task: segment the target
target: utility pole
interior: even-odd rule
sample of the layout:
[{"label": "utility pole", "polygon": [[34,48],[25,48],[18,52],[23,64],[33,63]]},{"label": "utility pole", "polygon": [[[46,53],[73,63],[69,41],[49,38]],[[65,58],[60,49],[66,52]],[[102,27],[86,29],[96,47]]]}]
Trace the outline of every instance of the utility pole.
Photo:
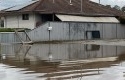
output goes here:
[{"label": "utility pole", "polygon": [[100,0],[99,0],[99,4],[100,4]]}]

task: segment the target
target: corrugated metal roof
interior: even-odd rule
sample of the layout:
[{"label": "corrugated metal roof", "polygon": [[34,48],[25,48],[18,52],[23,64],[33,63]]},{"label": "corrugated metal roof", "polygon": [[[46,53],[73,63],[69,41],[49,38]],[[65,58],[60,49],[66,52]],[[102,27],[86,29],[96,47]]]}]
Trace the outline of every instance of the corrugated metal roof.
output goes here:
[{"label": "corrugated metal roof", "polygon": [[4,11],[14,11],[19,10],[23,8],[32,4],[38,1],[39,0],[34,0],[36,1],[31,1],[27,3],[21,5],[17,5],[9,8]]},{"label": "corrugated metal roof", "polygon": [[56,14],[56,15],[60,20],[65,21],[72,21],[85,22],[103,22],[116,23],[121,23],[114,17],[91,17],[79,16],[65,15],[60,15]]}]

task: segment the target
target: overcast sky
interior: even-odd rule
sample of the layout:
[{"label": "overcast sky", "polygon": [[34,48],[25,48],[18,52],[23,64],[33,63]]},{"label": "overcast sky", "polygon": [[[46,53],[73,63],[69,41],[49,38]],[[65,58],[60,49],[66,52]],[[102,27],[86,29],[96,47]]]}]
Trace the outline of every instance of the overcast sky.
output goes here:
[{"label": "overcast sky", "polygon": [[[26,2],[30,1],[32,0],[0,0],[0,9],[2,9],[13,6],[14,5],[22,4]],[[125,0],[101,0],[101,4],[105,4],[103,5],[109,4],[113,6],[116,5],[118,5],[122,7],[124,4],[125,6]],[[93,0],[91,1],[99,2],[99,0]]]},{"label": "overcast sky", "polygon": [[[121,7],[125,5],[125,0],[100,0],[101,4],[107,5],[108,4],[113,5],[111,6],[117,5],[121,6]],[[99,2],[99,0],[93,0],[91,1]]]}]

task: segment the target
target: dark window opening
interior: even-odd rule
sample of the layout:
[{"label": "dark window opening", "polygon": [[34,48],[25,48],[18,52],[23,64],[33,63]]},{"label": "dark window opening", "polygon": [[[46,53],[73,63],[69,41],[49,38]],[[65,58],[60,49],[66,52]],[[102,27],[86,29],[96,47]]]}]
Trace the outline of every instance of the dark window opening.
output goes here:
[{"label": "dark window opening", "polygon": [[4,20],[1,20],[1,25],[0,26],[3,27],[4,27]]},{"label": "dark window opening", "polygon": [[86,35],[87,39],[100,39],[100,31],[86,31]]},{"label": "dark window opening", "polygon": [[38,27],[43,24],[49,21],[61,21],[56,15],[52,14],[37,14],[39,17],[40,18],[39,21],[36,22],[36,27]]},{"label": "dark window opening", "polygon": [[62,21],[54,15],[52,14],[43,14],[41,15],[42,21],[43,23],[49,21]]},{"label": "dark window opening", "polygon": [[96,39],[100,38],[100,32],[98,31],[92,31],[92,37],[94,38],[98,38]]},{"label": "dark window opening", "polygon": [[22,14],[22,20],[29,20],[29,14]]}]

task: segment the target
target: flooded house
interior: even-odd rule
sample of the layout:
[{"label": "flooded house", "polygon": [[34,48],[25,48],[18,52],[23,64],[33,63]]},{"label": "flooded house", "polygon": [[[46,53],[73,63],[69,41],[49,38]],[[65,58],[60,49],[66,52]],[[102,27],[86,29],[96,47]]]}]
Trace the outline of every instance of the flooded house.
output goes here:
[{"label": "flooded house", "polygon": [[28,32],[29,37],[34,41],[37,42],[41,41],[45,41],[52,40],[50,41],[57,40],[76,40],[95,39],[121,39],[125,38],[125,28],[124,21],[125,13],[119,10],[114,9],[108,6],[105,6],[101,4],[93,2],[89,0],[34,0],[24,4],[23,5],[19,5],[15,6],[5,9],[0,12],[0,18],[1,24],[0,26],[6,28],[26,28],[33,29],[32,31]]}]

